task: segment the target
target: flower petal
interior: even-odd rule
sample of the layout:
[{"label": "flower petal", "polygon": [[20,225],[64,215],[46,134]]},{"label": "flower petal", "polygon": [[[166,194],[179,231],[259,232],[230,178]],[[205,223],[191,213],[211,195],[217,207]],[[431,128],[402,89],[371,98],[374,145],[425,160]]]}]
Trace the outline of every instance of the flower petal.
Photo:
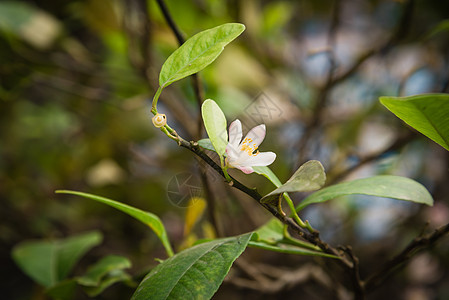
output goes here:
[{"label": "flower petal", "polygon": [[238,144],[239,146],[241,139],[242,141],[242,125],[240,121],[240,120],[237,119],[231,123],[229,127],[229,142],[234,148],[238,148]]},{"label": "flower petal", "polygon": [[260,144],[261,144],[265,137],[266,131],[266,129],[265,124],[261,124],[251,129],[245,137],[245,138],[242,143],[246,141],[244,140],[250,141],[249,144],[249,145],[253,146],[254,145],[256,149]]},{"label": "flower petal", "polygon": [[276,158],[276,154],[273,152],[261,152],[254,156],[252,156],[241,162],[240,165],[241,167],[260,166],[267,166],[273,163]]},{"label": "flower petal", "polygon": [[250,174],[254,172],[253,168],[249,167],[238,167],[238,169],[239,169],[246,174]]}]

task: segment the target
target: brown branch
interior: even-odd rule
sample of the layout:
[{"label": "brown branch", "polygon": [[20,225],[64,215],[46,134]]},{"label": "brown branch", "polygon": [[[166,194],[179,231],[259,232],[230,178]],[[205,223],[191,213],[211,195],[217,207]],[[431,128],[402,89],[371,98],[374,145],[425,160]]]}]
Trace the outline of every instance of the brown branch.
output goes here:
[{"label": "brown branch", "polygon": [[[416,132],[409,131],[407,135],[398,138],[389,146],[385,149],[371,155],[366,156],[361,158],[357,164],[347,168],[337,174],[333,176],[329,176],[329,178],[326,183],[326,185],[329,185],[337,183],[344,179],[347,176],[365,165],[377,160],[383,155],[389,152],[397,150],[402,148],[415,138],[417,137]],[[331,171],[328,172],[331,173]]]},{"label": "brown branch", "polygon": [[[161,11],[166,21],[170,28],[173,32],[177,40],[179,45],[182,45],[185,41],[184,37],[176,24],[169,11],[168,8],[163,0],[156,0]],[[197,103],[198,107],[198,111],[201,111],[201,107],[204,96],[202,84],[198,74],[197,73],[192,75],[192,82]],[[197,130],[197,139],[201,138],[202,132],[202,127],[203,129],[201,115],[199,112],[197,122],[198,129]]]},{"label": "brown branch", "polygon": [[365,280],[364,286],[366,291],[370,291],[378,286],[391,274],[396,271],[401,267],[412,257],[421,250],[431,247],[449,232],[449,223],[435,230],[434,232],[423,237],[418,237],[413,240],[404,250],[387,262],[385,264],[382,268],[370,276]]},{"label": "brown branch", "polygon": [[[275,217],[297,234],[303,239],[319,247],[326,253],[340,257],[339,262],[346,268],[353,269],[354,264],[340,251],[332,247],[320,239],[318,231],[310,232],[300,226],[291,218],[279,212],[276,207],[267,203],[263,203],[260,201],[262,197],[257,191],[244,185],[231,176],[232,181],[231,186],[245,193],[255,200]],[[225,178],[224,174],[220,166],[205,153],[201,149],[196,142],[189,142],[178,136],[178,144],[194,153],[209,165],[224,178]]]},{"label": "brown branch", "polygon": [[[298,142],[298,158],[297,165],[301,165],[305,160],[305,151],[311,138],[319,126],[322,113],[326,105],[328,94],[334,84],[333,81],[334,74],[336,67],[336,61],[333,49],[335,45],[335,37],[340,21],[339,17],[341,6],[341,0],[335,0],[332,13],[332,17],[328,33],[328,45],[331,50],[328,52],[330,65],[325,84],[318,94],[314,108],[311,120],[307,125],[304,131],[304,134]],[[295,168],[298,166],[292,166]]]},{"label": "brown branch", "polygon": [[[307,125],[303,136],[298,143],[298,164],[302,164],[304,162],[305,152],[308,146],[310,140],[320,124],[321,116],[326,104],[329,93],[335,85],[340,83],[348,78],[358,71],[361,66],[370,58],[380,53],[384,54],[392,48],[392,46],[403,40],[407,35],[410,27],[409,25],[411,21],[414,7],[414,0],[409,0],[404,5],[402,16],[394,32],[389,39],[379,46],[376,46],[362,54],[346,71],[340,74],[335,74],[334,61],[333,56],[330,57],[331,66],[328,73],[327,79],[324,85],[321,89],[317,97],[316,103],[311,120]],[[334,7],[332,24],[329,31],[328,38],[330,47],[332,47],[333,40],[338,23],[338,12],[340,5],[337,0]],[[330,54],[332,55],[333,51],[331,49]]]}]

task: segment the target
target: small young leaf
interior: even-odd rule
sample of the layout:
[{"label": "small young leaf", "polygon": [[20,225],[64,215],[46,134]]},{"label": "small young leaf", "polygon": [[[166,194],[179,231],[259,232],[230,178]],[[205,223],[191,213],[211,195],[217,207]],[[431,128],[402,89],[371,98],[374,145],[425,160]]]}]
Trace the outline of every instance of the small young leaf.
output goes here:
[{"label": "small young leaf", "polygon": [[248,233],[240,236],[214,240],[209,242],[203,243],[178,253],[172,257],[167,259],[152,270],[139,285],[132,298],[133,300],[160,299],[210,299],[217,290],[220,285],[229,271],[232,264],[241,254],[245,249],[253,233]]},{"label": "small young leaf", "polygon": [[172,83],[202,70],[214,61],[220,54],[226,45],[239,36],[245,29],[244,24],[232,23],[228,23],[199,33],[190,38],[182,45],[170,55],[163,65],[160,73],[159,80],[160,87],[164,88]]},{"label": "small young leaf", "polygon": [[380,97],[380,102],[400,119],[426,136],[442,146],[447,150],[449,150],[449,94],[425,94],[406,97]]},{"label": "small young leaf", "polygon": [[51,287],[65,278],[76,263],[88,250],[102,242],[102,235],[98,232],[89,232],[89,233],[53,241],[26,241],[13,248],[12,255],[14,260],[24,272],[34,280],[46,287]]},{"label": "small young leaf", "polygon": [[276,218],[272,218],[265,224],[257,229],[253,237],[257,236],[256,242],[257,241],[264,242],[270,244],[274,244],[283,240],[284,239],[283,230],[284,225],[277,219]]},{"label": "small young leaf", "polygon": [[210,99],[206,99],[202,105],[202,115],[206,131],[213,146],[218,155],[222,157],[225,152],[228,143],[227,124],[224,114],[216,102]]},{"label": "small young leaf", "polygon": [[287,182],[276,189],[262,198],[261,201],[264,203],[277,201],[279,199],[279,195],[288,192],[307,192],[319,189],[324,185],[326,177],[323,167],[319,161],[313,160],[307,162],[300,167],[292,176]]},{"label": "small young leaf", "polygon": [[214,151],[215,153],[215,149],[212,144],[210,140],[210,139],[207,138],[205,139],[198,140],[198,145],[203,148],[207,150]]},{"label": "small young leaf", "polygon": [[173,252],[164,226],[159,217],[149,212],[144,211],[122,203],[106,198],[86,193],[74,191],[64,190],[59,190],[55,193],[70,194],[79,196],[97,201],[115,208],[131,216],[140,221],[151,228],[155,233],[161,241],[166,250],[168,256],[172,256]]},{"label": "small young leaf", "polygon": [[80,285],[89,286],[98,286],[101,282],[101,281],[107,274],[117,270],[120,270],[131,267],[131,263],[126,257],[113,255],[108,256],[104,257],[99,261],[90,267],[86,273],[82,276],[77,279],[77,281]]},{"label": "small young leaf", "polygon": [[299,204],[296,209],[298,211],[313,203],[320,203],[342,196],[354,194],[362,194],[408,201],[425,204],[432,206],[433,204],[433,200],[426,188],[419,183],[411,179],[398,176],[384,175],[377,176],[345,182],[327,187],[310,195]]}]

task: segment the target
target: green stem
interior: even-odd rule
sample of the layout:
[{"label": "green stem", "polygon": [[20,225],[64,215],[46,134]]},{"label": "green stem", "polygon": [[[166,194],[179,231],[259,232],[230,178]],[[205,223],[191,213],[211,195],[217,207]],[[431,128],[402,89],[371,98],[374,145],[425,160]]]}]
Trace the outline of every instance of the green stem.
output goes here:
[{"label": "green stem", "polygon": [[229,167],[224,164],[223,158],[224,157],[220,156],[221,168],[222,166],[223,173],[228,183],[231,183],[232,181],[232,180],[229,175],[227,171],[228,168]]},{"label": "green stem", "polygon": [[175,131],[170,128],[174,133],[175,134],[170,133],[168,129],[165,127],[169,127],[170,126],[166,125],[160,128],[162,132],[163,132],[170,138],[178,142],[179,142],[179,138],[176,133],[176,131]]},{"label": "green stem", "polygon": [[284,198],[286,201],[289,207],[293,218],[298,224],[300,226],[304,228],[306,228],[310,230],[307,225],[306,223],[305,223],[301,220],[296,212],[295,207],[292,200],[288,194],[286,193],[284,193]]},{"label": "green stem", "polygon": [[288,231],[288,226],[284,225],[284,227],[283,234],[284,238],[283,242],[286,244],[289,244],[304,248],[305,248],[317,251],[322,251],[319,247],[309,243],[296,239],[292,237],[291,236]]},{"label": "green stem", "polygon": [[152,105],[151,113],[152,112],[155,116],[158,112],[157,111],[157,103],[163,88],[162,88],[159,86],[153,98]]}]

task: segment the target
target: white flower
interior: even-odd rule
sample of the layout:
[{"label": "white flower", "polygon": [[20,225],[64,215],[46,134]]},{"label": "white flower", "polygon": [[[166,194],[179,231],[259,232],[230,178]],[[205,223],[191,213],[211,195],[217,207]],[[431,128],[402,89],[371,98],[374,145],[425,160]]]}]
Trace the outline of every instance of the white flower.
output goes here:
[{"label": "white flower", "polygon": [[262,152],[257,151],[258,146],[261,144],[265,137],[266,129],[264,124],[259,125],[251,129],[242,141],[242,127],[241,122],[237,119],[230,124],[229,129],[229,142],[226,148],[226,155],[227,153],[226,164],[230,167],[237,168],[247,174],[254,173],[253,166],[269,166],[275,159],[277,155],[273,152]]}]

